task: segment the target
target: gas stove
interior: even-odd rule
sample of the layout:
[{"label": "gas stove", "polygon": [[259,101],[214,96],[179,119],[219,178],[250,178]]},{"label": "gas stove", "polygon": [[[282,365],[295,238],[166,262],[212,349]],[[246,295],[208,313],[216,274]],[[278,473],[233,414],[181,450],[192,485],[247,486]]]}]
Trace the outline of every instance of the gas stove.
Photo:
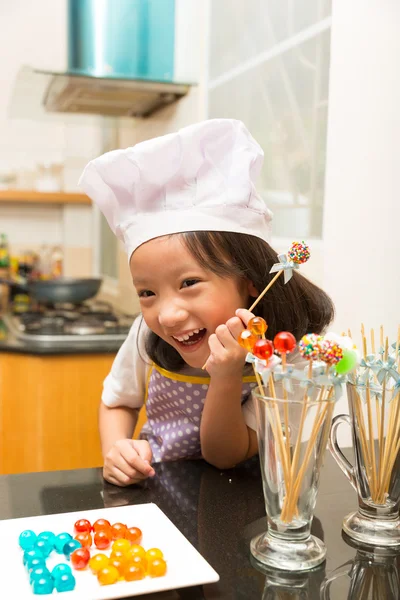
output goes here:
[{"label": "gas stove", "polygon": [[106,302],[93,301],[77,305],[71,304],[57,304],[50,306],[38,306],[34,309],[21,313],[8,314],[5,319],[6,325],[16,338],[30,343],[51,345],[68,344],[86,344],[96,342],[123,342],[127,335],[136,315],[127,315],[119,312]]}]

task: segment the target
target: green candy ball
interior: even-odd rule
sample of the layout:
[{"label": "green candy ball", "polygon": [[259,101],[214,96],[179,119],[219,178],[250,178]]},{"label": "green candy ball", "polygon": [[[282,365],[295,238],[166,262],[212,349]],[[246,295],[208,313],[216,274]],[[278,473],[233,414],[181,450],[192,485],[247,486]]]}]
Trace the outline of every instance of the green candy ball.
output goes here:
[{"label": "green candy ball", "polygon": [[358,358],[357,353],[353,350],[343,350],[343,357],[336,365],[336,372],[341,375],[347,374],[351,371],[356,367]]}]

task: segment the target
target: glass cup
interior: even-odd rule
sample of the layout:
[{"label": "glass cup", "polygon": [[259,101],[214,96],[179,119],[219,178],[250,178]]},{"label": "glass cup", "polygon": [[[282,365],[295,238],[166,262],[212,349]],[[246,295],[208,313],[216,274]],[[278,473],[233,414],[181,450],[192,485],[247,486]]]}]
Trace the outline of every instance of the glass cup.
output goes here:
[{"label": "glass cup", "polygon": [[[400,545],[400,520],[399,515],[400,501],[400,396],[391,388],[369,387],[349,383],[347,386],[350,415],[338,415],[333,419],[329,443],[330,452],[358,494],[358,510],[346,516],[343,522],[343,530],[351,537],[361,543],[382,546],[393,546]],[[337,440],[337,428],[343,423],[348,424],[351,428],[355,462],[353,467],[340,448]]]},{"label": "glass cup", "polygon": [[261,600],[314,600],[319,597],[319,591],[325,576],[325,564],[320,565],[314,569],[302,572],[276,571],[262,565],[252,557],[250,557],[251,564],[266,575],[264,585],[263,595]]},{"label": "glass cup", "polygon": [[[400,587],[398,567],[400,554],[393,548],[370,547],[359,545],[343,533],[343,537],[346,542],[357,549],[356,556],[330,573],[324,580],[321,586],[321,600],[333,600],[340,598],[351,600],[398,600],[400,596]],[[347,595],[343,596],[343,578],[348,579],[348,584],[344,583],[347,589]]]},{"label": "glass cup", "polygon": [[256,559],[269,567],[289,571],[298,571],[311,569],[325,561],[326,549],[322,541],[310,534],[318,488],[320,471],[326,447],[334,404],[333,393],[326,394],[324,388],[313,386],[311,391],[306,389],[299,384],[291,384],[290,390],[282,390],[283,399],[261,395],[256,389],[252,393],[257,415],[257,433],[259,448],[259,453],[268,526],[267,532],[257,536],[250,543],[251,552]]}]

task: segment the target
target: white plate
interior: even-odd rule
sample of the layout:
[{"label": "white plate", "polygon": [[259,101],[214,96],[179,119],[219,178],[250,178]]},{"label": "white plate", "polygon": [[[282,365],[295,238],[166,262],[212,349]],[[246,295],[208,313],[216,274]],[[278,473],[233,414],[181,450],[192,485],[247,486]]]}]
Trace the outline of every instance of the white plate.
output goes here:
[{"label": "white plate", "polygon": [[[0,521],[0,598],[5,600],[18,599],[54,599],[58,594],[61,600],[108,600],[199,585],[219,581],[219,576],[183,535],[154,503],[57,514]],[[56,534],[66,531],[72,535],[74,523],[80,518],[86,518],[92,523],[99,518],[108,519],[111,523],[120,522],[125,523],[128,527],[137,526],[143,531],[142,545],[147,549],[157,547],[163,551],[167,566],[166,576],[155,578],[147,577],[140,581],[129,582],[121,581],[111,585],[101,586],[90,570],[73,571],[77,583],[74,591],[37,596],[32,593],[27,572],[22,562],[22,552],[18,543],[19,534],[28,528],[38,534],[42,531],[51,531]],[[47,560],[48,568],[65,561],[63,556],[53,552]],[[110,551],[101,551],[92,546],[91,554]]]}]

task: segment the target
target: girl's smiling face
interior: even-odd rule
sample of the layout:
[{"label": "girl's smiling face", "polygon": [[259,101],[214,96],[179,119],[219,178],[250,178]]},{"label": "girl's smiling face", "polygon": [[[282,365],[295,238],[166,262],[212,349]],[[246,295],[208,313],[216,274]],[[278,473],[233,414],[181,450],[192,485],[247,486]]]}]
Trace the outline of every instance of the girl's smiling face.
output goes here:
[{"label": "girl's smiling face", "polygon": [[130,260],[130,268],[134,285],[138,294],[143,318],[150,329],[177,350],[187,364],[196,368],[202,367],[209,355],[208,339],[217,327],[235,315],[235,309],[247,306],[251,283],[233,278],[223,278],[200,266],[196,260],[182,242],[179,234],[156,238],[145,243],[135,250]]}]

